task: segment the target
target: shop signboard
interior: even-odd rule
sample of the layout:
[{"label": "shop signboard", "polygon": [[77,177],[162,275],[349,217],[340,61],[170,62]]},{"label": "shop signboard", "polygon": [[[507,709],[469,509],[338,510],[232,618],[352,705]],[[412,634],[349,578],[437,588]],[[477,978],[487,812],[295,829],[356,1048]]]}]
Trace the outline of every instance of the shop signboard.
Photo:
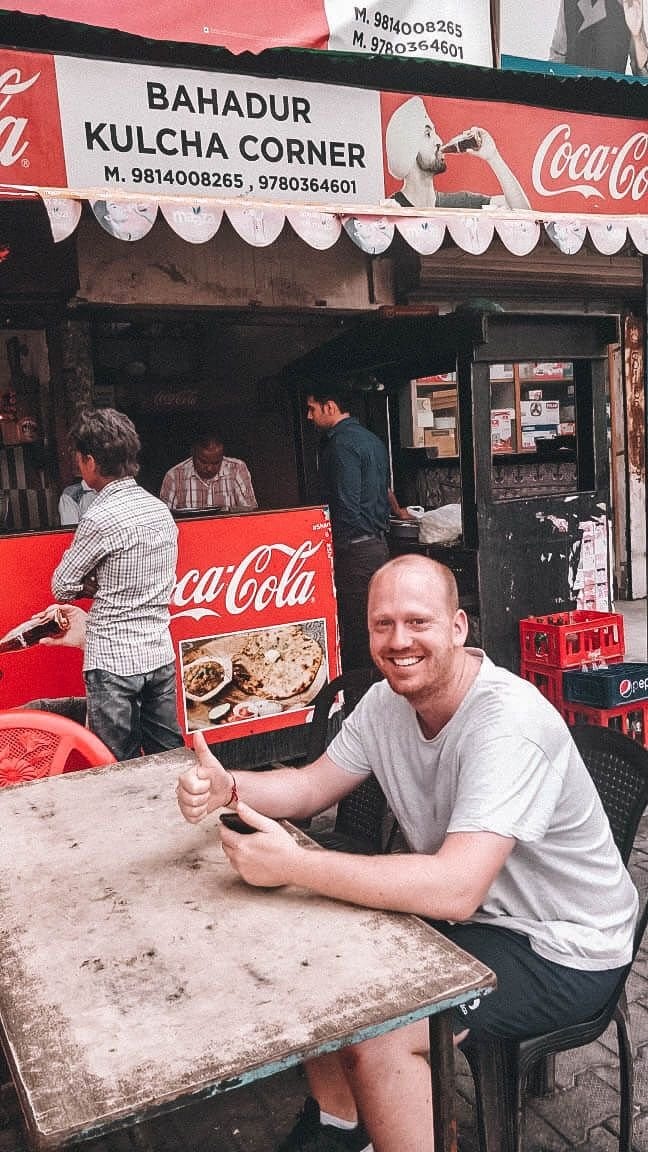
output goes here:
[{"label": "shop signboard", "polygon": [[[111,0],[109,6],[99,0],[48,0],[47,17],[112,28],[152,39],[222,46],[235,53],[287,46],[343,52],[365,53],[457,61],[484,66],[492,65],[490,6],[489,0],[433,0],[330,0],[278,0],[270,6],[255,0],[240,0],[235,4],[207,5],[199,0],[161,0],[153,9],[134,0]],[[42,0],[15,0],[10,9],[28,14],[43,15]]]},{"label": "shop signboard", "polygon": [[[520,214],[519,225],[528,223],[524,213],[563,214],[611,215],[640,223],[648,203],[648,122],[537,107],[532,111],[510,103],[403,94],[297,81],[11,51],[0,52],[0,183],[8,188],[63,190],[92,199],[95,213],[110,233],[124,240],[145,235],[155,218],[157,202],[186,196],[190,214],[200,199],[218,224],[213,204],[224,200],[235,217],[284,204],[323,205],[338,211],[378,204],[384,211],[462,209],[464,226],[481,248],[480,224],[492,225],[490,208]],[[427,148],[429,164],[417,165],[417,159]],[[522,116],[526,132],[517,130]]]},{"label": "shop signboard", "polygon": [[[263,512],[179,522],[179,551],[176,582],[170,604],[172,637],[177,661],[179,718],[185,736],[202,729],[211,743],[304,724],[309,717],[317,690],[340,672],[330,522],[324,506],[276,512]],[[73,537],[71,532],[59,531],[32,535],[9,535],[1,541],[5,587],[11,591],[0,608],[0,636],[51,602],[50,575]],[[84,694],[80,652],[71,648],[38,647],[0,655],[0,711],[37,699]]]}]

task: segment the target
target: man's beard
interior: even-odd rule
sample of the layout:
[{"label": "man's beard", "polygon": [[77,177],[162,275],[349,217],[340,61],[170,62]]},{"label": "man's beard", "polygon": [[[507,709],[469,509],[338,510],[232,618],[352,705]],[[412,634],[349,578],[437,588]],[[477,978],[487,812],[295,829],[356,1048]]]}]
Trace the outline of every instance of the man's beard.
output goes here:
[{"label": "man's beard", "polygon": [[433,159],[427,161],[423,159],[421,154],[419,153],[416,160],[417,167],[424,172],[433,175],[445,172],[447,169],[447,163],[442,153],[438,150],[434,155]]}]

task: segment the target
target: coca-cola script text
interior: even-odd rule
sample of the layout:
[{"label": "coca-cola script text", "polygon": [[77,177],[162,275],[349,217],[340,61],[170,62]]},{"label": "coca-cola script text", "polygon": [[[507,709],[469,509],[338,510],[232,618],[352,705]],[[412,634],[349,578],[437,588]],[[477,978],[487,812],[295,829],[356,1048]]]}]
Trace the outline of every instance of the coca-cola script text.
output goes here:
[{"label": "coca-cola script text", "polygon": [[[306,605],[313,595],[315,571],[306,564],[324,543],[305,542],[296,548],[280,543],[257,546],[237,564],[210,567],[203,571],[191,569],[178,579],[171,600],[171,610],[174,618],[183,617],[201,618],[205,616],[238,615],[250,609],[260,613],[272,605],[278,608]],[[210,607],[221,599],[223,612]],[[282,564],[278,571],[277,559]]]}]

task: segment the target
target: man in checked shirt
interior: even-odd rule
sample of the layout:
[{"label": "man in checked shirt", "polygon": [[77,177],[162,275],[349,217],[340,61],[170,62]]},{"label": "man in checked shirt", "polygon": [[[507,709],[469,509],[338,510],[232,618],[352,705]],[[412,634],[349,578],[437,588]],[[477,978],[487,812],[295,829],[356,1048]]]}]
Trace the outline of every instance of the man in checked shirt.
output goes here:
[{"label": "man in checked shirt", "polygon": [[192,443],[192,455],[169,470],[164,476],[159,497],[171,510],[205,510],[211,508],[218,511],[249,511],[258,508],[249,471],[243,460],[225,456],[222,436],[215,429],[207,429]]},{"label": "man in checked shirt", "polygon": [[86,689],[88,727],[122,760],[183,745],[177,718],[174,654],[169,628],[169,602],[174,585],[177,554],[177,528],[166,505],[136,484],[140,441],[131,419],[111,408],[82,410],[69,434],[79,476],[98,493],[79,524],[73,540],[52,576],[52,591],[56,600],[65,602],[88,596],[94,600],[87,619],[83,672]]}]

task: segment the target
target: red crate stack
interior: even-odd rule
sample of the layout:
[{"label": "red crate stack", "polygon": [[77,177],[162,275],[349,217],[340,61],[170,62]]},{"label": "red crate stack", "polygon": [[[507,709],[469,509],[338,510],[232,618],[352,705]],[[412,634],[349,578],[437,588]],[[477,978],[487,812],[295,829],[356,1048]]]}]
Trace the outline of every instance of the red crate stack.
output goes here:
[{"label": "red crate stack", "polygon": [[613,659],[621,659],[625,652],[623,618],[620,614],[589,611],[574,611],[529,617],[520,621],[520,649],[522,662],[557,668],[578,668],[593,661],[601,659],[609,663]]},{"label": "red crate stack", "polygon": [[567,702],[564,707],[563,715],[568,724],[582,723],[613,728],[636,740],[644,746],[648,748],[648,700],[640,701],[636,700],[630,703],[606,709],[600,709],[586,706],[582,704]]},{"label": "red crate stack", "polygon": [[[566,718],[568,706],[563,693],[563,671],[570,669],[578,669],[597,663],[613,664],[621,661],[625,652],[623,618],[620,614],[589,611],[574,611],[524,618],[520,623],[521,676],[533,683]],[[595,719],[588,719],[588,723],[597,723]],[[593,712],[602,711],[586,709]]]},{"label": "red crate stack", "polygon": [[563,670],[559,668],[555,668],[544,665],[538,665],[522,660],[520,672],[521,677],[533,683],[544,696],[563,714],[564,703],[562,682]]}]

